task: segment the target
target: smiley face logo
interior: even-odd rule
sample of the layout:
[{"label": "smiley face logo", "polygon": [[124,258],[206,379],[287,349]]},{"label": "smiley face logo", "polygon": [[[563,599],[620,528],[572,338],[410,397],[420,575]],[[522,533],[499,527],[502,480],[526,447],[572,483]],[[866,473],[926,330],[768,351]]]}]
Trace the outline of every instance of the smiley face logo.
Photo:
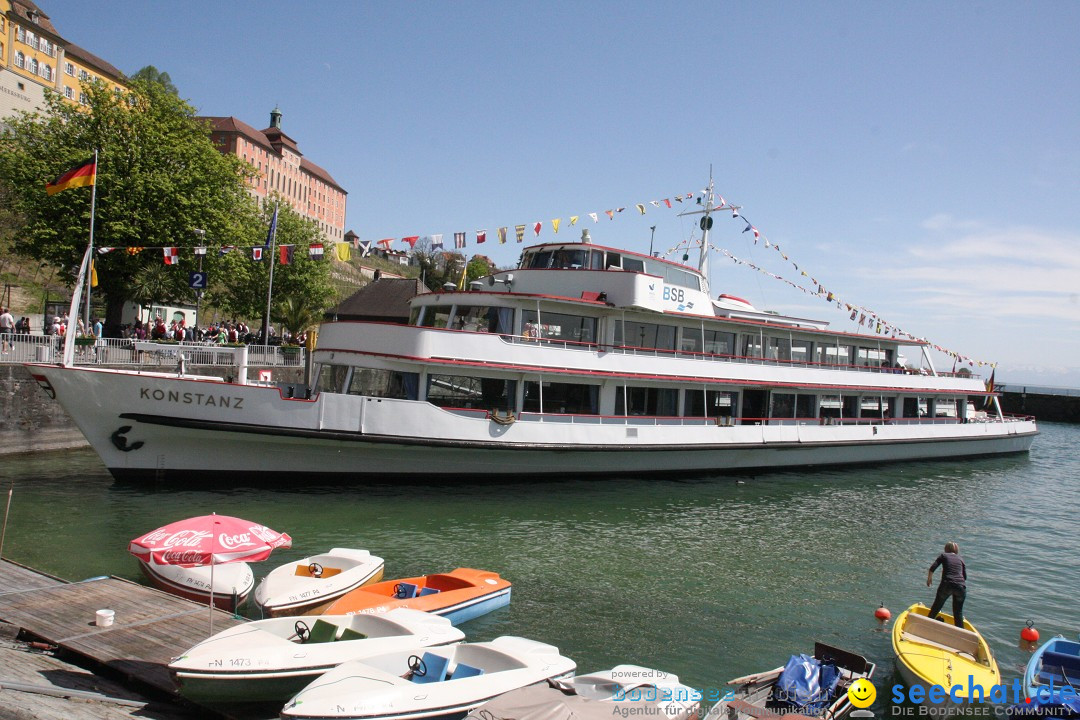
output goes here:
[{"label": "smiley face logo", "polygon": [[860,709],[869,707],[876,700],[876,688],[870,681],[865,678],[859,678],[848,688],[848,699],[853,706]]}]

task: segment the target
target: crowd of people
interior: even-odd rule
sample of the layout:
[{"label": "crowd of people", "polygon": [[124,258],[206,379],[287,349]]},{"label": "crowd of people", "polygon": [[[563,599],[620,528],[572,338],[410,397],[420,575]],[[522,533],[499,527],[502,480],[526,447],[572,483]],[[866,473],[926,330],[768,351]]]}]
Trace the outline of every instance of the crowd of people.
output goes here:
[{"label": "crowd of people", "polygon": [[[119,337],[124,339],[160,341],[207,342],[222,344],[305,344],[307,333],[300,333],[294,337],[288,330],[283,330],[280,338],[271,324],[268,329],[268,341],[264,342],[261,329],[254,331],[244,322],[213,322],[204,327],[188,325],[182,320],[173,320],[168,323],[159,315],[150,321],[136,320],[132,323],[121,325]],[[23,317],[16,322],[7,308],[0,308],[0,335],[15,334],[31,334],[31,325],[29,318]],[[43,335],[65,337],[72,324],[67,314],[53,316],[43,327]],[[104,327],[102,318],[94,318],[91,322],[89,333],[82,318],[77,318],[74,325],[78,337],[93,336],[98,339],[104,338]]]}]

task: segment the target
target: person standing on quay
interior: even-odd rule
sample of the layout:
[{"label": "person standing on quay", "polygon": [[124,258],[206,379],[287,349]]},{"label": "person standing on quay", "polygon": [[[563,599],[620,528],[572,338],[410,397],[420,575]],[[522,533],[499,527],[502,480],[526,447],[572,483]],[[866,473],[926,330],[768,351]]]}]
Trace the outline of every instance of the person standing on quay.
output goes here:
[{"label": "person standing on quay", "polygon": [[964,628],[963,616],[962,612],[966,594],[967,571],[964,561],[960,556],[958,544],[950,541],[945,544],[943,553],[939,555],[929,569],[927,577],[927,588],[932,586],[934,572],[938,566],[942,566],[942,574],[934,602],[928,614],[929,619],[938,619],[938,614],[944,605],[947,598],[951,596],[954,625],[960,628]]}]

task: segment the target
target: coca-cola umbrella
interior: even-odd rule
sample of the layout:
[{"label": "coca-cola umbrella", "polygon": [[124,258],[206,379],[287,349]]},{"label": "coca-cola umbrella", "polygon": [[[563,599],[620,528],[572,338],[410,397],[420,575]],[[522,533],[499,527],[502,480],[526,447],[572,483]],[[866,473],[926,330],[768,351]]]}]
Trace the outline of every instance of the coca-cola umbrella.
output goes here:
[{"label": "coca-cola umbrella", "polygon": [[260,524],[230,516],[212,514],[178,521],[152,531],[131,541],[128,551],[143,562],[190,567],[210,565],[211,573],[210,631],[213,632],[213,570],[215,565],[234,562],[259,561],[267,559],[275,548],[291,548],[292,540],[288,534],[280,533]]}]

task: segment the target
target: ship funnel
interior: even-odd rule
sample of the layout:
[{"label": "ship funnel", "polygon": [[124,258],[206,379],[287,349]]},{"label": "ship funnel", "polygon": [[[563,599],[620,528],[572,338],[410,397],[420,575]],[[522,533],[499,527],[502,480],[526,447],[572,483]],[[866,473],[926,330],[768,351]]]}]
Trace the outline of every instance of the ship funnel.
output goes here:
[{"label": "ship funnel", "polygon": [[591,237],[587,228],[583,229],[580,242],[584,243],[591,243],[592,241]]}]

